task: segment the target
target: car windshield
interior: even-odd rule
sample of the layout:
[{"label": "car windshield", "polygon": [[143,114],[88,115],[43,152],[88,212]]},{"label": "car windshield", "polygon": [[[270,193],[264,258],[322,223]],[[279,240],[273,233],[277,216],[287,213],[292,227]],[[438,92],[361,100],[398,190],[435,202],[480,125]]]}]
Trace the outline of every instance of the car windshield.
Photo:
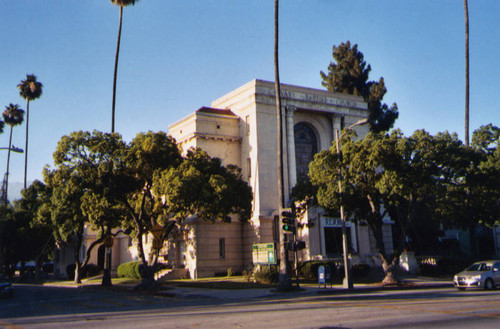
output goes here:
[{"label": "car windshield", "polygon": [[484,263],[477,263],[479,264],[474,264],[467,268],[468,271],[487,271],[491,269],[491,266],[488,265]]}]

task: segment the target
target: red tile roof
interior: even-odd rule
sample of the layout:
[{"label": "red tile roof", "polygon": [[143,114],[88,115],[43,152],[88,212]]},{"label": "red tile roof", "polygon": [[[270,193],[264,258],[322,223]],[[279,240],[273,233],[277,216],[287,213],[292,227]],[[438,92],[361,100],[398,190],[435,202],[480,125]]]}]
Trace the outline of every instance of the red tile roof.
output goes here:
[{"label": "red tile roof", "polygon": [[216,114],[221,115],[232,116],[236,116],[231,110],[227,109],[219,109],[207,107],[202,107],[195,112],[199,113],[197,112]]}]

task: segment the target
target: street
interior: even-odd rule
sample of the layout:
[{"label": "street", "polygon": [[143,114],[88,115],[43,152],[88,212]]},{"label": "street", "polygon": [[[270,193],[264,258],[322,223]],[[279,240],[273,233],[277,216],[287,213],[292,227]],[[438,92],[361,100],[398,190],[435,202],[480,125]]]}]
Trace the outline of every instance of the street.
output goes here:
[{"label": "street", "polygon": [[337,293],[321,295],[303,293],[293,294],[278,294],[264,298],[232,300],[206,297],[160,297],[147,294],[118,290],[55,288],[35,286],[17,286],[14,300],[0,300],[0,327],[6,328],[194,328],[378,328],[491,328],[500,326],[500,292],[475,290],[460,292],[450,288],[391,291],[356,292],[351,294]]}]

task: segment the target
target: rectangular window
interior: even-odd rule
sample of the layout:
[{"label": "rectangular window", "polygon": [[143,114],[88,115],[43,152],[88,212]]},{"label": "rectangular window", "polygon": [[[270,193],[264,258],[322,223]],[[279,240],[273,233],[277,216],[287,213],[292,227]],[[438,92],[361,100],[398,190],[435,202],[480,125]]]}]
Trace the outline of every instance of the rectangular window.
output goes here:
[{"label": "rectangular window", "polygon": [[245,120],[246,134],[249,135],[250,133],[250,127],[249,120],[249,116],[248,114],[245,118]]},{"label": "rectangular window", "polygon": [[275,242],[279,243],[280,239],[279,234],[280,218],[279,215],[275,215],[273,221],[273,236],[274,242]]},{"label": "rectangular window", "polygon": [[252,158],[247,158],[247,176],[250,180],[252,174],[251,159]]},{"label": "rectangular window", "polygon": [[220,238],[219,241],[219,255],[220,259],[225,259],[225,238]]}]

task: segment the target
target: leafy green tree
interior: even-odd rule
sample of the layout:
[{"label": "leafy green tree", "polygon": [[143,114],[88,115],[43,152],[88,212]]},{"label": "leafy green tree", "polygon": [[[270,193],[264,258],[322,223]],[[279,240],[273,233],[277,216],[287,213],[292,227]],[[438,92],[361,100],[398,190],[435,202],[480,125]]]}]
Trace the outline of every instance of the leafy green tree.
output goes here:
[{"label": "leafy green tree", "polygon": [[[119,226],[123,210],[113,204],[114,200],[119,199],[122,193],[122,189],[126,189],[128,185],[127,176],[123,174],[126,145],[121,139],[120,135],[114,133],[110,134],[96,131],[92,133],[79,131],[62,137],[53,156],[55,169],[44,169],[44,180],[47,186],[51,191],[51,196],[39,212],[39,220],[52,228],[54,237],[58,244],[72,247],[76,266],[75,275],[75,282],[80,283],[81,268],[88,263],[92,249],[103,241],[105,234],[110,234],[111,230]],[[84,259],[80,259],[80,254],[83,238],[84,230],[86,226],[97,232],[98,239],[89,246]]]},{"label": "leafy green tree", "polygon": [[153,192],[164,197],[162,206],[167,218],[174,218],[181,224],[189,215],[195,215],[207,221],[213,221],[231,222],[231,214],[235,215],[242,221],[250,220],[251,212],[252,191],[248,184],[242,180],[240,169],[235,166],[223,166],[220,159],[211,157],[205,152],[200,149],[193,149],[188,151],[182,163],[177,167],[172,167],[154,176],[154,187]]},{"label": "leafy green tree", "polygon": [[[442,133],[432,136],[423,130],[419,130],[407,138],[396,131],[391,134],[389,152],[383,152],[381,165],[388,174],[381,185],[381,191],[388,196],[385,204],[392,218],[396,223],[394,230],[400,233],[394,244],[399,251],[405,248],[416,251],[420,251],[424,248],[434,250],[436,239],[439,234],[439,225],[448,217],[439,215],[438,211],[442,205],[441,199],[445,193],[447,183],[463,174],[460,168],[468,165],[471,158],[456,134]],[[418,228],[426,231],[423,236],[415,234]],[[410,243],[407,238],[411,238]]]},{"label": "leafy green tree", "polygon": [[[403,247],[404,235],[418,220],[418,215],[433,208],[440,182],[438,178],[450,173],[445,173],[446,169],[453,170],[453,159],[457,159],[461,155],[450,152],[451,146],[460,147],[458,139],[447,134],[433,137],[424,131],[417,131],[411,138],[405,138],[397,129],[390,134],[369,133],[363,140],[353,141],[348,133],[342,144],[342,152],[339,156],[334,148],[319,153],[310,165],[311,182],[318,187],[318,203],[331,212],[336,213],[341,201],[348,215],[356,221],[363,221],[367,223],[374,236],[377,250],[386,276],[382,283],[397,282],[396,272],[400,253]],[[383,234],[384,218],[389,214],[396,220],[396,231],[402,235],[396,240],[396,249],[390,251],[384,243]],[[339,178],[343,185],[343,194],[339,195],[338,186]]]},{"label": "leafy green tree", "polygon": [[[438,226],[470,228],[479,223],[491,226],[498,222],[500,210],[500,151],[491,145],[498,145],[497,129],[492,126],[485,126],[474,133],[474,139],[478,146],[474,149],[463,145],[456,134],[440,133],[433,136],[423,130],[417,131],[410,137],[404,137],[398,129],[389,134],[368,134],[363,140],[353,141],[348,133],[343,142],[342,153],[339,157],[334,148],[318,153],[310,166],[310,180],[318,189],[317,195],[318,203],[332,213],[336,213],[342,203],[350,217],[357,221],[365,221],[373,232],[377,248],[386,276],[383,282],[387,283],[397,281],[394,271],[396,269],[400,251],[406,247],[405,242],[409,231],[423,224],[422,216],[426,216],[426,235],[437,236]],[[382,238],[383,219],[388,214],[395,222],[395,252],[390,256]],[[340,178],[345,188],[341,196],[338,190],[338,182]]]},{"label": "leafy green tree", "polygon": [[21,199],[14,201],[14,217],[17,227],[15,231],[19,238],[19,249],[18,253],[20,261],[34,260],[36,265],[35,270],[36,280],[40,279],[40,273],[43,262],[49,259],[53,252],[54,246],[51,228],[41,224],[36,220],[38,211],[49,196],[47,188],[42,182],[35,180],[28,188],[21,191]]},{"label": "leafy green tree", "polygon": [[[478,250],[477,239],[475,233],[477,224],[492,227],[499,223],[500,203],[500,153],[498,149],[499,137],[499,129],[491,124],[481,127],[472,134],[472,147],[463,147],[455,169],[456,175],[443,182],[444,190],[437,208],[445,219],[444,224],[468,230],[472,256],[477,256],[485,251]],[[491,254],[480,255],[488,258]]]},{"label": "leafy green tree", "polygon": [[13,210],[11,204],[5,203],[0,203],[0,272],[6,275],[11,277],[14,275],[15,267],[17,260],[16,253],[14,249],[15,247],[20,245],[17,238],[16,231],[13,224]]},{"label": "leafy green tree", "polygon": [[[8,178],[9,172],[10,160],[10,156],[12,144],[12,137],[13,127],[19,125],[23,122],[24,118],[24,110],[20,109],[19,105],[10,103],[6,108],[3,113],[3,118],[6,124],[10,126],[9,146],[8,148],[7,169],[6,174]],[[4,195],[5,200],[1,200],[6,203],[7,199],[8,183],[5,189],[5,197]]]},{"label": "leafy green tree", "polygon": [[122,223],[122,227],[129,232],[137,244],[139,258],[143,265],[143,286],[150,286],[154,281],[153,265],[155,262],[154,255],[146,255],[143,241],[145,236],[151,232],[162,212],[159,206],[161,200],[152,193],[154,175],[167,168],[178,166],[182,160],[180,151],[174,139],[163,132],[149,132],[147,133],[139,133],[127,146],[127,150],[123,160],[126,167],[127,186],[123,188],[124,192],[118,201],[124,211],[124,217]]},{"label": "leafy green tree", "polygon": [[119,12],[119,25],[117,41],[117,45],[115,57],[114,75],[113,80],[113,87],[112,110],[112,118],[111,133],[115,132],[115,112],[116,90],[117,74],[120,46],[122,26],[123,8],[129,5],[136,5],[134,4],[140,0],[111,0],[111,3],[120,7]]},{"label": "leafy green tree", "polygon": [[205,152],[200,149],[190,149],[181,163],[178,167],[172,167],[156,173],[153,180],[153,192],[155,196],[162,197],[162,201],[159,205],[163,212],[163,216],[158,217],[158,221],[165,229],[162,239],[168,239],[170,234],[175,227],[181,227],[187,217],[194,215],[203,220],[211,222],[230,222],[232,214],[242,221],[250,220],[251,215],[252,189],[242,178],[240,169],[234,165],[223,166],[220,159],[211,157]]},{"label": "leafy green tree", "polygon": [[500,145],[500,128],[491,124],[483,125],[474,132],[472,138],[472,146],[476,148],[484,150],[485,152],[489,154],[493,153],[497,150]]},{"label": "leafy green tree", "polygon": [[364,59],[363,53],[358,50],[357,43],[351,47],[351,43],[348,41],[337,46],[334,45],[332,53],[334,61],[329,64],[327,73],[321,71],[322,84],[329,91],[362,96],[368,104],[370,130],[373,132],[381,132],[389,130],[393,125],[398,116],[398,108],[395,103],[390,107],[386,104],[381,102],[387,91],[385,84],[384,79],[380,78],[378,82],[372,81],[368,81],[371,67]]},{"label": "leafy green tree", "polygon": [[[45,186],[40,181],[36,181],[30,186],[21,192],[22,198],[15,201],[13,207],[10,205],[0,205],[0,243],[2,271],[9,275],[13,275],[16,264],[34,260],[36,264],[36,278],[38,280],[42,263],[49,258],[53,250],[53,243],[50,230],[43,226],[37,225],[34,220],[38,209],[42,203],[41,201],[45,194]],[[21,266],[21,278],[24,279],[24,267]]]},{"label": "leafy green tree", "polygon": [[[380,164],[375,149],[381,150],[384,140],[383,135],[375,134],[369,134],[361,141],[355,142],[350,139],[347,133],[347,138],[343,138],[341,154],[338,154],[334,147],[317,154],[309,167],[309,175],[313,184],[318,187],[317,199],[319,204],[332,214],[337,214],[341,204],[343,205],[347,216],[357,221],[366,221],[374,235],[377,249],[386,275],[384,282],[394,281],[393,271],[396,265],[394,259],[389,258],[384,244],[382,228],[387,211],[384,207],[384,196],[378,188],[384,176],[383,170],[380,170]],[[339,179],[342,184],[342,195],[339,191]]]},{"label": "leafy green tree", "polygon": [[27,189],[27,172],[28,150],[28,142],[29,120],[29,109],[30,101],[37,99],[42,95],[42,90],[43,86],[42,83],[38,82],[36,76],[32,74],[31,75],[27,74],[26,76],[26,80],[22,80],[21,83],[17,86],[20,92],[20,96],[24,98],[27,102],[26,115],[26,129],[25,154],[25,158],[24,181],[24,188]]}]

